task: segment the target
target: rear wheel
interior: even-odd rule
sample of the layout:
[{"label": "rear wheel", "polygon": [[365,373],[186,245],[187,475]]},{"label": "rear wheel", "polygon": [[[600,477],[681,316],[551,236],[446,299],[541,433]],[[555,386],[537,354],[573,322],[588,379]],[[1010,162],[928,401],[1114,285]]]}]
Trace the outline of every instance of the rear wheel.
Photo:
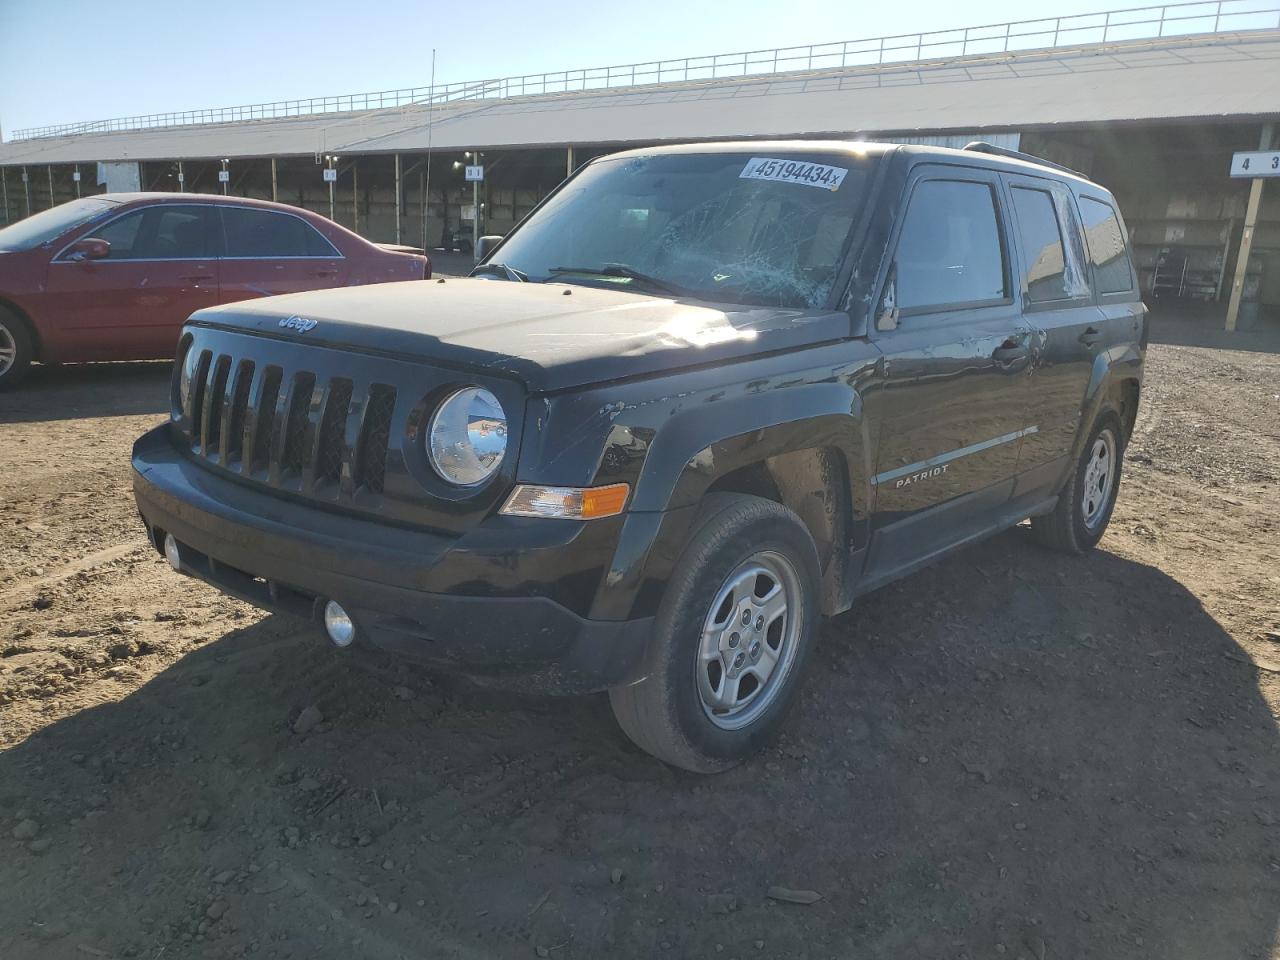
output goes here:
[{"label": "rear wheel", "polygon": [[794,697],[817,628],[819,569],[816,547],[802,522],[787,508],[762,498],[733,494],[717,494],[706,498],[704,516],[671,578],[656,621],[644,681],[609,692],[614,713],[626,733],[642,749],[675,766],[705,774],[727,769],[759,749],[778,731]]},{"label": "rear wheel", "polygon": [[1085,443],[1080,456],[1052,512],[1032,519],[1032,530],[1041,544],[1063,552],[1082,553],[1093,548],[1101,539],[1109,523],[1119,490],[1124,444],[1119,418],[1109,411],[1099,417]]},{"label": "rear wheel", "polygon": [[0,307],[0,390],[15,385],[26,375],[32,358],[33,349],[30,334],[24,322],[8,310]]}]

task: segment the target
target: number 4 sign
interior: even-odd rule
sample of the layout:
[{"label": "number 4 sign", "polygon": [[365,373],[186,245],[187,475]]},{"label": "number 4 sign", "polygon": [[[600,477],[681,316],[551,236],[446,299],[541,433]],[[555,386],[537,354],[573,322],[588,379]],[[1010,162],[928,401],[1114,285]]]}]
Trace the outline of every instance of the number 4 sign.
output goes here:
[{"label": "number 4 sign", "polygon": [[1259,178],[1266,177],[1271,178],[1280,177],[1280,151],[1253,151],[1251,152],[1238,152],[1233,154],[1230,172],[1230,176],[1234,178]]}]

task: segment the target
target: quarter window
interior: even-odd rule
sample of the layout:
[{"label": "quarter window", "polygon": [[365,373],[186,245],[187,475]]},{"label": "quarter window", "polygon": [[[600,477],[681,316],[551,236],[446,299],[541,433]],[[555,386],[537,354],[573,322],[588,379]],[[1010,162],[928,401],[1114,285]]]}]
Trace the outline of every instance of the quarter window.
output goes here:
[{"label": "quarter window", "polygon": [[244,208],[222,208],[221,212],[225,236],[225,256],[229,258],[274,258],[333,257],[339,255],[331,243],[302,218],[287,214]]},{"label": "quarter window", "polygon": [[1132,273],[1123,235],[1115,211],[1109,204],[1086,197],[1080,197],[1080,207],[1097,286],[1100,293],[1120,293],[1132,290]]},{"label": "quarter window", "polygon": [[1018,231],[1026,264],[1025,280],[1028,298],[1032,303],[1069,299],[1070,295],[1067,279],[1067,261],[1059,222],[1050,193],[1044,190],[1013,187],[1011,192],[1017,217]]},{"label": "quarter window", "polygon": [[932,180],[919,183],[911,197],[898,244],[896,260],[896,291],[898,306],[903,309],[965,305],[1004,299],[1007,295],[1003,249],[994,194],[989,184],[979,182]]}]

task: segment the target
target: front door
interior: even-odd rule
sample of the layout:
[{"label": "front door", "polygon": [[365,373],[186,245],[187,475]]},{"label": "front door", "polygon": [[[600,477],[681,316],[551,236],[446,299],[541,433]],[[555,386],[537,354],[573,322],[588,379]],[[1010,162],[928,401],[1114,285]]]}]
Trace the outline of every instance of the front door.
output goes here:
[{"label": "front door", "polygon": [[880,417],[871,546],[865,576],[872,581],[893,576],[986,529],[1008,506],[1025,428],[1029,394],[1030,330],[1021,319],[1013,288],[1006,213],[997,176],[981,169],[924,167],[914,175],[890,273],[897,314],[896,328],[876,332],[876,345],[884,352],[885,374],[879,405]]},{"label": "front door", "polygon": [[347,283],[347,263],[330,242],[302,217],[284,212],[243,206],[226,205],[220,208],[224,239],[220,271],[221,302],[226,303],[286,293],[342,286]]},{"label": "front door", "polygon": [[153,205],[131,210],[85,234],[111,244],[107,259],[76,261],[65,251],[49,264],[46,315],[68,345],[67,358],[76,360],[161,358],[173,356],[182,325],[193,311],[218,303],[218,263],[209,253],[211,213],[210,206],[186,203]]}]

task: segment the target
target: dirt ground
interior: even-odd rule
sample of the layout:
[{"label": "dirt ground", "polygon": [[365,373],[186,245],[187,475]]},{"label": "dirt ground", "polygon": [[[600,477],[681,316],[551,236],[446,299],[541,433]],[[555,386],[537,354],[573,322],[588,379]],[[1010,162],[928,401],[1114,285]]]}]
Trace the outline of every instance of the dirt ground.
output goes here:
[{"label": "dirt ground", "polygon": [[[711,780],[673,771],[633,749],[614,724],[605,698],[537,699],[486,691],[360,650],[335,651],[304,624],[259,612],[172,573],[145,543],[129,492],[129,444],[165,414],[167,364],[37,370],[25,390],[0,397],[0,957],[582,958],[605,957],[841,958],[1276,958],[1280,885],[1280,337],[1254,333],[1228,338],[1160,322],[1118,510],[1100,549],[1081,559],[1042,553],[1019,528],[867,598],[828,625],[784,739],[757,760]],[[817,892],[808,906],[768,898],[772,885]]]}]

